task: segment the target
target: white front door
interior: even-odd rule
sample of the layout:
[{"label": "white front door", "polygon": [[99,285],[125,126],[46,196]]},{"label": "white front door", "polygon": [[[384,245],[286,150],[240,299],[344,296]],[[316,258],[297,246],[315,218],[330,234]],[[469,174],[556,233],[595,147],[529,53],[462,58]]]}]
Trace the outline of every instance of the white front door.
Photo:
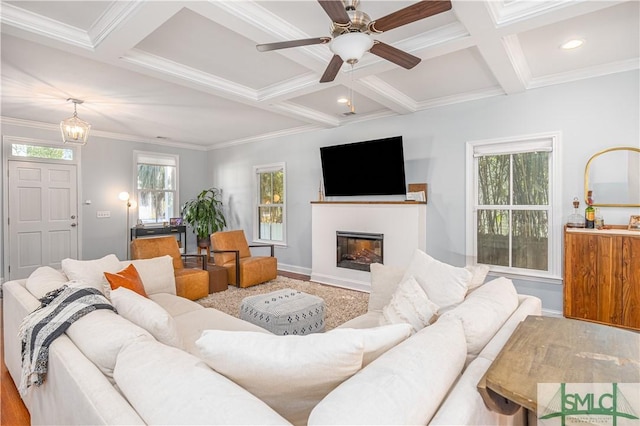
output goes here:
[{"label": "white front door", "polygon": [[40,266],[50,266],[59,270],[63,258],[77,258],[78,252],[77,188],[76,165],[21,161],[9,161],[9,175],[8,179],[9,193],[8,201],[9,221],[9,279],[13,280],[27,277]]}]

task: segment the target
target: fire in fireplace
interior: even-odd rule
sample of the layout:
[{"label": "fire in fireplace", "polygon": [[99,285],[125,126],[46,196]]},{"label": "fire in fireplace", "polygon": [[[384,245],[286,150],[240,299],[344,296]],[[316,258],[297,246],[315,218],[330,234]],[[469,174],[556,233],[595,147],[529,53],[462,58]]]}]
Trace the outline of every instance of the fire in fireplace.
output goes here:
[{"label": "fire in fireplace", "polygon": [[383,263],[383,234],[337,231],[337,267],[365,271],[370,271],[370,264],[375,263]]}]

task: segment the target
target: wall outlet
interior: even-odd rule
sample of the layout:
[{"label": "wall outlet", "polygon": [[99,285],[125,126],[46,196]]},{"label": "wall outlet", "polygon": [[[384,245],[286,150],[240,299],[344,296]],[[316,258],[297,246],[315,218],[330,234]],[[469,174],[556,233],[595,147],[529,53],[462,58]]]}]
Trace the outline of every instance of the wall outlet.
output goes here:
[{"label": "wall outlet", "polygon": [[109,218],[110,216],[110,211],[97,211],[97,218]]}]

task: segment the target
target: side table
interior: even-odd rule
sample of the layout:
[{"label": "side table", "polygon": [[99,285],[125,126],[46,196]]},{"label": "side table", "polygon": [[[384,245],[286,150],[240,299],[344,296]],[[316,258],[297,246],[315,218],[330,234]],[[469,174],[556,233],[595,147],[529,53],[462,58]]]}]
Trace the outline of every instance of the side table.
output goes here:
[{"label": "side table", "polygon": [[227,269],[223,267],[216,265],[212,263],[207,263],[207,269],[209,273],[209,294],[217,292],[224,291],[228,289],[228,276]]}]

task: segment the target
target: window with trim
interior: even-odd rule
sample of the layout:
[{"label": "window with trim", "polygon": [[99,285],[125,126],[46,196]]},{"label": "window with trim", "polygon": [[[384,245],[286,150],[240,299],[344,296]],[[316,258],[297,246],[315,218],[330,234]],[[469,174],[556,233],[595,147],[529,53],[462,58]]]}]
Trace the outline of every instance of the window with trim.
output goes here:
[{"label": "window with trim", "polygon": [[286,195],[285,164],[282,163],[268,165],[256,166],[254,168],[256,195],[256,208],[254,211],[254,236],[258,241],[284,245],[286,242],[286,211],[285,207]]},{"label": "window with trim", "polygon": [[134,160],[137,185],[136,190],[136,195],[138,218],[143,224],[160,224],[170,221],[170,218],[179,216],[178,195],[178,156],[143,152],[134,152]]},{"label": "window with trim", "polygon": [[561,235],[559,224],[561,211],[557,197],[559,192],[554,189],[559,186],[557,141],[560,135],[548,134],[514,139],[468,142],[467,147],[467,170],[471,171],[467,184],[468,211],[467,216],[467,255],[474,259],[476,263],[489,265],[492,271],[522,275],[558,278],[560,274],[558,259]]}]

